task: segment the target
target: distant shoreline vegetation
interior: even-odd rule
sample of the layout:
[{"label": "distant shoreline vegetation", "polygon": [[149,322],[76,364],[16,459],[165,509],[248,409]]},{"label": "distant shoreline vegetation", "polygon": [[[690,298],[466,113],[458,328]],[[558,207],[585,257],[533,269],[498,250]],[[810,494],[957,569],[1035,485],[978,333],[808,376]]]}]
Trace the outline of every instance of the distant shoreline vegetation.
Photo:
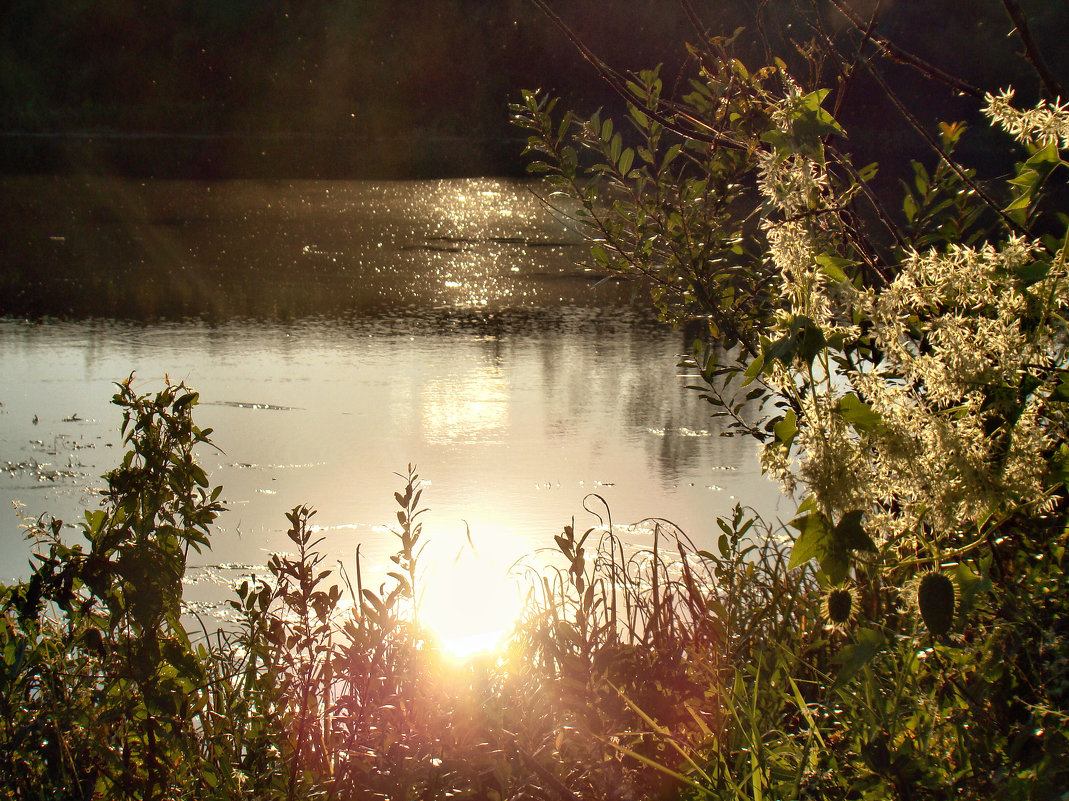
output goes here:
[{"label": "distant shoreline vegetation", "polygon": [[[330,131],[198,132],[155,130],[130,131],[90,128],[75,130],[0,130],[0,176],[39,175],[93,175],[166,180],[305,180],[408,180],[477,177],[526,177],[526,160],[521,154],[526,139],[522,136],[466,135],[462,133],[409,131],[390,134],[349,135]],[[923,155],[924,149],[877,124],[870,131],[855,125],[862,152],[867,147],[872,158],[886,160],[885,175],[875,183],[890,188],[906,177],[904,165]],[[974,162],[984,163],[1002,154],[990,145],[982,130],[960,150]],[[1011,168],[1009,162],[988,165],[988,173]]]},{"label": "distant shoreline vegetation", "polygon": [[387,136],[341,135],[327,132],[199,133],[140,131],[87,130],[46,132],[12,131],[0,132],[0,175],[47,174],[91,174],[153,179],[410,179],[524,175],[524,162],[517,154],[522,150],[521,138],[463,136],[459,134],[414,132]]}]

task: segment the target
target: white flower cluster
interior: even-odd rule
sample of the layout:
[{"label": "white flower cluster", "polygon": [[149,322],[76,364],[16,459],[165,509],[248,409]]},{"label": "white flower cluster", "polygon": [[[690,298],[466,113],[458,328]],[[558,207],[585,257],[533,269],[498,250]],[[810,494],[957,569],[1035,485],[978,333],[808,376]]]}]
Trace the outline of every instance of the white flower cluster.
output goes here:
[{"label": "white flower cluster", "polygon": [[[783,316],[805,315],[828,331],[852,329],[849,311],[855,300],[852,285],[831,281],[817,260],[827,236],[825,215],[834,205],[825,167],[800,153],[785,154],[773,151],[758,154],[758,189],[778,215],[765,217],[762,226],[769,248],[769,257],[776,266],[781,280],[780,291],[788,314]],[[773,120],[787,133],[787,113],[783,110],[773,115]]]},{"label": "white flower cluster", "polygon": [[1043,455],[1066,431],[1063,419],[1044,405],[1060,368],[1065,367],[1064,330],[1060,318],[1049,313],[1069,301],[1069,278],[1062,263],[1055,264],[1043,279],[1026,288],[1017,272],[1033,263],[1040,245],[1013,236],[1001,246],[960,247],[908,256],[898,277],[887,289],[865,294],[864,313],[874,324],[874,339],[884,358],[873,370],[851,374],[849,380],[881,420],[879,426],[863,438],[874,462],[873,478],[881,488],[873,502],[893,500],[900,512],[897,524],[887,521],[886,528],[900,534],[924,521],[941,531],[956,530],[997,510],[1031,505],[1044,498],[1047,468]]},{"label": "white flower cluster", "polygon": [[891,367],[907,384],[923,386],[926,399],[934,405],[947,407],[958,404],[974,388],[1016,382],[1026,365],[1037,358],[1036,345],[1029,340],[1035,333],[1023,331],[1021,322],[1035,302],[1035,289],[1045,289],[1053,276],[1026,294],[1015,279],[1016,272],[1034,262],[1038,245],[1013,236],[999,250],[989,244],[977,249],[953,245],[944,252],[932,250],[925,254],[911,253],[903,264],[898,276],[886,289],[866,293],[865,312],[875,324],[875,338]]},{"label": "white flower cluster", "polygon": [[1013,88],[1007,88],[997,95],[987,93],[983,113],[1021,143],[1043,147],[1053,142],[1061,149],[1069,149],[1069,103],[1040,101],[1034,108],[1023,111],[1016,109],[1012,104],[1014,93]]},{"label": "white flower cluster", "polygon": [[[1063,254],[1042,263],[1043,245],[1018,237],[974,248],[959,245],[907,255],[889,287],[858,292],[849,281],[835,281],[817,262],[821,254],[834,254],[839,233],[833,223],[816,223],[830,205],[822,166],[795,153],[788,158],[767,155],[761,165],[761,190],[778,215],[765,224],[770,256],[782,281],[781,329],[801,314],[819,325],[827,341],[859,341],[862,332],[854,320],[863,319],[875,357],[860,364],[830,357],[815,364],[767,365],[763,378],[773,390],[794,401],[797,431],[789,448],[778,440],[764,447],[762,467],[792,493],[801,485],[816,497],[821,509],[833,519],[854,509],[866,512],[865,526],[878,540],[889,541],[920,534],[960,532],[999,511],[1041,507],[1047,497],[1048,469],[1045,454],[1069,435],[1069,419],[1050,395],[1068,364],[1066,324],[1060,314],[1069,307],[1069,279]],[[1043,136],[1069,137],[1069,111],[1063,106],[1043,106],[1026,114],[1007,111],[1012,92],[990,102],[994,120],[1040,143]]]},{"label": "white flower cluster", "polygon": [[789,155],[764,153],[759,156],[758,171],[758,186],[763,195],[768,198],[789,218],[804,214],[827,192],[827,175],[821,166],[799,154]]}]

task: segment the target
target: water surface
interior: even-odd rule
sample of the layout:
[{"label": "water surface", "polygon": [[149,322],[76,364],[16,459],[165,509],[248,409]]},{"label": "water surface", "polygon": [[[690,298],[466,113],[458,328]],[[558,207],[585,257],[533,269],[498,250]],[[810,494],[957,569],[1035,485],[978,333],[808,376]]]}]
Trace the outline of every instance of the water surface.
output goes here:
[{"label": "water surface", "polygon": [[[714,520],[740,502],[774,515],[779,494],[758,472],[753,444],[724,437],[677,365],[688,339],[653,320],[647,309],[631,302],[632,288],[580,270],[578,241],[522,183],[482,180],[371,184],[355,182],[107,184],[92,203],[68,184],[75,201],[64,206],[52,178],[20,186],[22,207],[36,209],[2,257],[30,276],[22,301],[83,298],[93,315],[61,321],[50,317],[0,320],[0,501],[24,503],[23,515],[51,513],[72,522],[94,503],[101,476],[120,459],[118,410],[108,404],[117,382],[134,372],[137,388],[159,389],[166,377],[187,382],[201,393],[197,422],[213,428],[219,449],[199,456],[229,508],[216,525],[211,553],[191,558],[191,597],[217,598],[228,580],[259,570],[270,552],[287,549],[285,512],[298,504],[310,504],[330,558],[351,565],[358,545],[372,575],[394,550],[396,474],[413,463],[427,482],[425,527],[434,559],[445,560],[471,542],[503,563],[546,545],[573,518],[581,529],[599,522],[585,507],[625,525],[653,516],[670,519],[706,546],[719,534]],[[25,575],[28,550],[12,512],[0,519],[0,575]],[[649,539],[641,528],[628,534],[638,543]]]}]

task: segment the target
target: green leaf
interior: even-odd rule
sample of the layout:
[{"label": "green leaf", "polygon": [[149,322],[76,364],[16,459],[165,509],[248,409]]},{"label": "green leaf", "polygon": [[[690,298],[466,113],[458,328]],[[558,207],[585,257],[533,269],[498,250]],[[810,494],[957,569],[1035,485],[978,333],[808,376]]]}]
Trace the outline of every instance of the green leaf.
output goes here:
[{"label": "green leaf", "polygon": [[851,564],[850,553],[846,550],[834,547],[834,538],[832,538],[832,546],[827,548],[818,558],[821,570],[824,575],[831,584],[841,584],[848,576]]},{"label": "green leaf", "polygon": [[866,665],[876,656],[887,641],[881,632],[871,629],[863,629],[858,632],[857,643],[845,646],[832,660],[842,666],[832,686],[833,690],[842,688]]},{"label": "green leaf", "polygon": [[793,332],[783,336],[768,347],[765,356],[766,360],[778,360],[786,366],[790,366],[798,347],[798,340],[797,333]]},{"label": "green leaf", "polygon": [[730,541],[727,535],[721,534],[718,539],[718,549],[720,552],[722,558],[729,559],[731,555]]},{"label": "green leaf", "polygon": [[928,194],[928,190],[930,185],[930,178],[928,172],[920,162],[914,161],[912,165],[914,173],[914,184],[920,196],[924,197]]},{"label": "green leaf", "polygon": [[756,357],[747,367],[743,374],[744,380],[741,386],[744,387],[748,385],[760,375],[765,365],[765,358],[763,354]]},{"label": "green leaf", "polygon": [[[601,125],[599,134],[602,141],[606,143],[610,141],[613,134],[613,123],[611,119],[606,119]],[[596,116],[593,121],[596,123]]]},{"label": "green leaf", "polygon": [[85,511],[86,524],[86,534],[91,540],[94,535],[99,534],[106,518],[105,511],[99,510]]},{"label": "green leaf", "polygon": [[785,448],[789,449],[794,439],[798,432],[797,421],[797,416],[793,410],[788,410],[780,421],[776,423],[773,430],[776,442]]},{"label": "green leaf", "polygon": [[914,222],[918,209],[917,202],[912,194],[906,194],[903,200],[903,210],[907,220],[910,224]]},{"label": "green leaf", "polygon": [[815,558],[829,583],[838,584],[845,580],[849,572],[853,552],[870,552],[875,550],[875,544],[861,525],[862,511],[851,511],[844,515],[838,525],[832,526],[827,516],[815,509],[807,514],[798,516],[788,525],[800,531],[792,549],[789,570],[802,565]]},{"label": "green leaf", "polygon": [[1024,166],[1028,169],[1036,172],[1045,180],[1048,175],[1062,163],[1056,142],[1053,140],[1042,148],[1038,150],[1026,161]]},{"label": "green leaf", "polygon": [[770,130],[761,134],[760,139],[769,144],[778,152],[789,153],[796,152],[792,139],[787,133],[777,130]]},{"label": "green leaf", "polygon": [[835,548],[851,552],[856,551],[871,553],[876,550],[875,543],[861,525],[861,521],[864,513],[858,509],[846,513],[835,527],[832,538]]},{"label": "green leaf", "polygon": [[682,149],[681,145],[675,144],[668,148],[662,160],[661,167],[663,169],[667,168],[672,161],[681,153]]},{"label": "green leaf", "polygon": [[821,104],[830,90],[821,89],[802,96],[788,112],[789,133],[777,130],[770,130],[763,133],[760,138],[779,152],[804,155],[823,165],[825,162],[822,138],[833,135],[845,135],[843,130],[831,114],[822,108]]},{"label": "green leaf", "polygon": [[[1023,164],[1018,166],[1018,174],[1007,183],[1014,187],[1014,200],[1003,210],[1007,212],[1027,212],[1049,176],[1062,162],[1055,142],[1053,141],[1038,150]],[[1025,215],[1014,215],[1022,220]]]},{"label": "green leaf", "polygon": [[842,282],[848,279],[844,269],[851,266],[855,263],[848,259],[827,255],[821,255],[816,257],[815,262],[822,267],[821,271],[832,280],[836,282]]},{"label": "green leaf", "polygon": [[976,574],[966,563],[962,562],[955,567],[954,578],[960,590],[959,606],[963,613],[971,609],[977,597],[991,588],[992,584],[988,577]]},{"label": "green leaf", "polygon": [[788,569],[796,568],[823,554],[827,547],[827,541],[831,530],[827,519],[822,513],[815,512],[795,518],[788,525],[798,530],[799,534],[792,548]]},{"label": "green leaf", "polygon": [[1066,374],[1050,394],[1050,399],[1059,402],[1069,402],[1069,374]]},{"label": "green leaf", "polygon": [[198,403],[199,393],[193,392],[188,392],[176,400],[173,405],[173,411],[177,413],[190,406],[196,405]]},{"label": "green leaf", "polygon": [[1014,275],[1020,280],[1025,287],[1029,287],[1042,280],[1050,273],[1051,267],[1051,263],[1044,261],[1036,261],[1028,264],[1016,267],[1013,271]]},{"label": "green leaf", "polygon": [[1051,472],[1051,478],[1054,483],[1061,484],[1069,488],[1069,446],[1065,443],[1061,443],[1049,460],[1049,465]]},{"label": "green leaf", "polygon": [[799,326],[798,341],[798,353],[807,364],[811,363],[821,351],[826,347],[827,343],[822,330],[817,324],[805,317],[798,317],[795,324]]},{"label": "green leaf", "polygon": [[847,393],[838,401],[838,413],[858,431],[872,431],[880,425],[881,419],[879,415],[871,409],[870,405],[863,402],[853,393]]},{"label": "green leaf", "polygon": [[632,104],[628,104],[628,109],[631,116],[640,129],[645,130],[649,128],[649,119],[647,115],[636,106]]},{"label": "green leaf", "polygon": [[874,179],[878,172],[878,163],[872,162],[862,168],[858,171],[858,176],[861,181],[868,182]]}]

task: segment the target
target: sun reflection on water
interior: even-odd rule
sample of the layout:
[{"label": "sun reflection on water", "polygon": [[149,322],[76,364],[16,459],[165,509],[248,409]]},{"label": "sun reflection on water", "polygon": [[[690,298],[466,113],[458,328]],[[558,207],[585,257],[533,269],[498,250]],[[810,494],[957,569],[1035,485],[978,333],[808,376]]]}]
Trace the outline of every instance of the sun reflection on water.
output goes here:
[{"label": "sun reflection on water", "polygon": [[422,423],[424,435],[429,442],[439,443],[455,441],[484,441],[501,438],[508,427],[510,389],[507,377],[498,369],[491,367],[479,367],[466,374],[445,376],[428,381],[423,391],[422,404]]}]

